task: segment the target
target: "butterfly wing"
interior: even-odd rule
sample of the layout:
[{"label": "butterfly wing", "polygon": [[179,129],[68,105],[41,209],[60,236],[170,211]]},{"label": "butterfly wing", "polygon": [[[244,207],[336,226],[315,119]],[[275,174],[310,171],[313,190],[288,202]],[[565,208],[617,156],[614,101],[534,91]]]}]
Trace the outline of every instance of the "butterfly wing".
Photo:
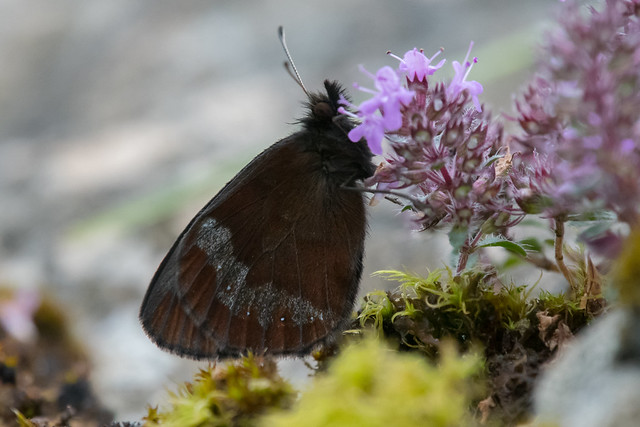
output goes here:
[{"label": "butterfly wing", "polygon": [[366,222],[362,193],[340,189],[326,174],[320,154],[299,143],[303,136],[299,133],[276,143],[253,160],[209,202],[184,230],[158,269],[145,296],[140,315],[144,329],[158,345],[178,354],[200,359],[243,353],[249,350],[257,353],[302,354],[340,329],[351,312],[361,274]]}]

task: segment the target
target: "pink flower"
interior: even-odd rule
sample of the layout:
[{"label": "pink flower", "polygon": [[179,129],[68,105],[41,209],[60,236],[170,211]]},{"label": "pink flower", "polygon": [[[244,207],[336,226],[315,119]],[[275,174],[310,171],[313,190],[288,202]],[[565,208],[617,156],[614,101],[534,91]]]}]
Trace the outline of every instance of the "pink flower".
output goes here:
[{"label": "pink flower", "polygon": [[382,141],[384,137],[384,122],[382,117],[377,115],[362,116],[362,123],[349,132],[348,136],[351,141],[356,142],[364,138],[373,154],[380,155],[382,154]]},{"label": "pink flower", "polygon": [[438,50],[431,58],[427,58],[421,50],[415,49],[406,52],[403,58],[402,58],[390,53],[388,54],[400,61],[399,70],[406,74],[408,80],[412,82],[417,79],[417,81],[421,82],[425,81],[427,76],[434,74],[436,70],[442,67],[446,61],[445,59],[441,60],[436,66],[430,66],[431,62],[440,54],[442,53],[443,49]]},{"label": "pink flower", "polygon": [[473,42],[471,42],[464,61],[464,66],[455,60],[452,64],[455,74],[450,84],[448,85],[447,94],[451,99],[458,97],[465,89],[471,97],[475,107],[478,112],[482,110],[477,96],[483,92],[483,87],[478,81],[466,81],[467,78],[474,64],[478,61],[477,57],[473,58],[472,63],[468,62],[469,55],[473,46]]},{"label": "pink flower", "polygon": [[12,299],[0,303],[0,326],[9,334],[19,340],[24,341],[30,340],[35,336],[36,328],[33,320],[33,316],[35,312],[40,305],[40,298],[37,291],[29,290],[16,290]]},{"label": "pink flower", "polygon": [[373,154],[382,154],[382,141],[385,131],[396,131],[402,126],[402,108],[410,103],[415,93],[402,86],[396,71],[388,66],[381,68],[374,76],[361,66],[361,71],[372,78],[377,91],[357,85],[353,85],[361,91],[372,94],[373,98],[363,102],[359,107],[353,106],[345,100],[341,100],[342,104],[351,106],[357,110],[357,114],[350,113],[341,108],[340,113],[351,115],[361,120],[361,124],[349,132],[349,139],[355,143],[364,137]]}]

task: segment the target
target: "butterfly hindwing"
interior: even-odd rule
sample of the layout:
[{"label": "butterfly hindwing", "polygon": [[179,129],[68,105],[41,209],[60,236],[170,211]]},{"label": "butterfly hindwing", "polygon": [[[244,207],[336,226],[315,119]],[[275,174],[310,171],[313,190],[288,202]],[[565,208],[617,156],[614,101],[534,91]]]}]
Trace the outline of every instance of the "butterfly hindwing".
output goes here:
[{"label": "butterfly hindwing", "polygon": [[311,132],[302,131],[273,145],[247,165],[192,221],[178,239],[154,276],[142,306],[141,317],[145,330],[158,345],[176,353],[197,358],[213,358],[220,355],[235,355],[249,350],[259,353],[267,351],[276,354],[300,354],[329,337],[342,326],[351,311],[361,273],[366,221],[362,193],[342,189],[327,177],[322,158],[317,151],[308,149]]}]

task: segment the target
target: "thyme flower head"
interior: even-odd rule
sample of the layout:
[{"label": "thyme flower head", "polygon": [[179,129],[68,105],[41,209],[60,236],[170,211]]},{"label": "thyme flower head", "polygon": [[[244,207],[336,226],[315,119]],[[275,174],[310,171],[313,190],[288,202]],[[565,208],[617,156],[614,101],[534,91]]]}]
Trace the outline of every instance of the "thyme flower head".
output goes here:
[{"label": "thyme flower head", "polygon": [[543,47],[543,56],[536,76],[516,102],[517,118],[522,132],[516,138],[522,147],[524,156],[538,159],[519,168],[520,175],[529,177],[532,189],[538,197],[547,200],[545,209],[550,216],[605,209],[615,212],[619,219],[630,224],[637,223],[640,215],[640,0],[607,0],[601,11],[591,7],[585,14],[576,3],[568,0],[560,18],[560,28],[548,35]]},{"label": "thyme flower head", "polygon": [[[390,55],[400,62],[396,71],[388,66],[381,68],[375,76],[361,68],[375,83],[376,91],[359,88],[372,94],[372,98],[355,107],[362,122],[348,135],[354,141],[364,137],[375,154],[383,153],[381,142],[384,136],[389,140],[388,149],[384,151],[384,161],[367,184],[376,185],[379,190],[405,189],[411,199],[414,210],[419,212],[418,219],[423,229],[447,223],[464,234],[472,234],[481,228],[489,232],[503,230],[519,219],[522,213],[507,191],[511,184],[508,171],[496,171],[497,160],[506,153],[503,146],[501,125],[491,119],[491,114],[483,109],[477,97],[484,91],[480,82],[467,80],[476,58],[470,59],[472,42],[462,63],[453,60],[454,78],[448,83],[433,81],[433,74],[445,64],[444,58],[435,66],[430,64],[441,54],[442,48],[428,59],[422,51],[414,48],[402,56]],[[395,76],[405,76],[402,83]]]}]

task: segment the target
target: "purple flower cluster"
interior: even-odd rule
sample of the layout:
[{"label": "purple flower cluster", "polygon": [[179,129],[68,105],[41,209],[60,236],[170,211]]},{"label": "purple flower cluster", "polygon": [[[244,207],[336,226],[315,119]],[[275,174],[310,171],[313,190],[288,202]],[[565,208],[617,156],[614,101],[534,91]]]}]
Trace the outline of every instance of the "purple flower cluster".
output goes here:
[{"label": "purple flower cluster", "polygon": [[[357,108],[358,114],[353,114],[341,107],[340,111],[344,114],[351,115],[360,119],[362,123],[349,132],[350,140],[356,142],[363,138],[367,141],[371,151],[375,154],[382,154],[382,148],[381,144],[384,137],[385,131],[394,131],[402,127],[402,107],[411,102],[414,93],[401,85],[400,77],[395,70],[388,66],[381,68],[374,76],[361,66],[361,71],[373,79],[376,91],[355,85],[359,90],[373,94],[372,98],[364,102]],[[342,99],[341,103],[354,107],[348,101]]]},{"label": "purple flower cluster", "polygon": [[[481,230],[485,233],[501,232],[518,220],[521,213],[508,196],[508,168],[497,168],[497,160],[506,153],[502,148],[502,126],[491,119],[490,114],[483,110],[477,97],[483,90],[479,82],[467,80],[470,71],[477,58],[469,59],[472,43],[463,62],[453,61],[455,75],[450,83],[431,83],[429,77],[445,64],[443,59],[435,67],[430,64],[442,51],[429,58],[416,48],[407,52],[402,58],[392,55],[400,61],[397,71],[385,66],[375,76],[378,90],[373,99],[363,102],[358,109],[358,117],[363,121],[349,136],[354,141],[364,137],[374,153],[382,153],[380,142],[384,134],[389,140],[389,148],[385,153],[385,161],[367,183],[381,190],[407,189],[405,193],[413,199],[413,208],[419,211],[421,225],[425,228],[448,223],[465,237],[477,236]],[[393,117],[393,126],[384,126],[384,133],[379,127],[380,117],[371,106],[374,105],[385,116]],[[380,74],[386,76],[385,82],[393,81],[384,91],[378,81]],[[392,77],[405,74],[404,84]],[[371,140],[366,136],[374,134],[375,138]],[[385,104],[386,98],[392,101]]]},{"label": "purple flower cluster", "polygon": [[[423,229],[448,224],[450,241],[459,254],[457,272],[463,271],[475,249],[510,239],[508,230],[529,213],[549,218],[555,234],[555,264],[547,262],[544,253],[531,258],[522,247],[519,254],[537,265],[555,265],[573,287],[577,283],[563,260],[564,223],[569,220],[602,221],[583,232],[581,237],[603,255],[614,257],[621,238],[610,229],[614,212],[619,220],[636,227],[640,224],[640,0],[606,0],[601,9],[583,8],[568,0],[563,8],[558,29],[547,36],[537,75],[516,101],[517,134],[507,136],[503,143],[503,129],[482,106],[478,97],[484,91],[481,83],[467,80],[477,58],[470,59],[472,42],[463,62],[453,61],[454,76],[450,82],[433,82],[431,76],[446,63],[431,64],[442,50],[429,57],[416,48],[401,57],[391,55],[399,61],[397,69],[385,66],[374,75],[363,70],[374,82],[376,90],[357,88],[374,96],[357,107],[344,101],[355,110],[360,123],[349,135],[352,142],[365,138],[373,153],[383,154],[384,160],[366,184],[376,187],[378,192],[398,195],[410,201]],[[382,142],[385,137],[389,142],[383,151]],[[482,240],[488,234],[502,235]]]},{"label": "purple flower cluster", "polygon": [[542,210],[549,216],[557,217],[567,214],[605,209],[615,212],[619,219],[630,224],[638,224],[640,216],[640,0],[607,0],[601,11],[591,8],[587,14],[581,13],[580,7],[573,2],[567,2],[560,19],[560,28],[549,35],[543,47],[545,54],[536,77],[516,103],[517,118],[523,132],[514,139],[523,147],[521,163],[515,167],[514,183],[517,188],[515,195],[520,205],[530,214]]}]

